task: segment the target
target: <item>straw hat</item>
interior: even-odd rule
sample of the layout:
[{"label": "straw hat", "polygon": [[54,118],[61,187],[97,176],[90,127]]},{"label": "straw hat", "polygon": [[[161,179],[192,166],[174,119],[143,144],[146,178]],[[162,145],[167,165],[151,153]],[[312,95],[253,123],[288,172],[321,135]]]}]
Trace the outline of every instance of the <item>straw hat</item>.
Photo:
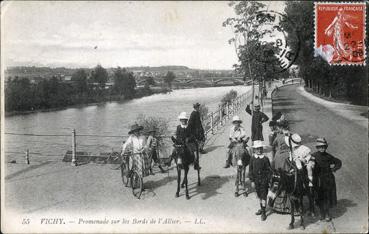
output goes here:
[{"label": "straw hat", "polygon": [[288,147],[290,147],[290,143],[289,143],[291,139],[292,148],[293,147],[295,147],[301,144],[302,139],[301,139],[300,135],[299,135],[295,133],[295,134],[290,135],[289,137],[287,136],[285,136],[285,142]]},{"label": "straw hat", "polygon": [[129,132],[128,133],[128,134],[132,134],[132,133],[143,129],[144,128],[136,123],[132,125]]},{"label": "straw hat", "polygon": [[253,141],[253,146],[251,147],[256,148],[261,148],[265,147],[265,146],[261,140],[255,140],[257,141]]},{"label": "straw hat", "polygon": [[233,115],[232,123],[237,122],[242,123],[242,121],[239,116],[235,115],[234,117]]},{"label": "straw hat", "polygon": [[184,120],[188,120],[187,113],[185,112],[181,112],[179,116],[178,117],[179,120],[186,119]]},{"label": "straw hat", "polygon": [[316,143],[315,147],[316,145],[316,147],[321,146],[327,146],[328,148],[328,144],[325,138],[317,138]]}]

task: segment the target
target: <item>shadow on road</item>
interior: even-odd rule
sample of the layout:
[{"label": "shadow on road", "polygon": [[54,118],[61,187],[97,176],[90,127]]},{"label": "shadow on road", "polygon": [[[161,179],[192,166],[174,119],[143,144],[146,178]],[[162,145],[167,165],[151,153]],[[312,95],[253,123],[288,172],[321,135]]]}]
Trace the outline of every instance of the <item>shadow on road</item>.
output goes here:
[{"label": "shadow on road", "polygon": [[25,173],[33,170],[44,166],[49,164],[53,162],[49,161],[45,161],[47,162],[44,162],[40,164],[36,165],[32,165],[28,167],[16,172],[12,174],[7,175],[5,178],[5,180],[8,180],[23,174]]},{"label": "shadow on road", "polygon": [[228,176],[224,176],[212,175],[204,178],[201,182],[201,186],[197,186],[197,182],[190,185],[189,186],[189,193],[190,197],[194,197],[199,195],[203,195],[200,197],[204,200],[205,200],[218,194],[220,194],[217,190],[223,186],[223,185],[229,181],[229,180]]},{"label": "shadow on road", "polygon": [[351,207],[355,207],[358,205],[351,200],[347,199],[341,199],[337,201],[337,206],[331,209],[331,212],[332,218],[336,218],[340,217],[346,213],[347,212],[347,208]]},{"label": "shadow on road", "polygon": [[214,146],[211,146],[204,149],[206,152],[207,153],[211,152],[217,149],[217,148],[224,147],[224,145],[218,145]]}]

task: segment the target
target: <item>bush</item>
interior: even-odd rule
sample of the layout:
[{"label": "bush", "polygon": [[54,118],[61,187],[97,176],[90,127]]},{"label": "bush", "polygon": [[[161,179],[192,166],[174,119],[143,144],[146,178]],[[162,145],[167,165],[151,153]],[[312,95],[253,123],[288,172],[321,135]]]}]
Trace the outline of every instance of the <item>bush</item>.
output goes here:
[{"label": "bush", "polygon": [[148,132],[147,131],[152,128],[156,128],[156,135],[160,137],[161,139],[161,136],[168,135],[169,131],[168,120],[163,118],[159,117],[146,116],[142,114],[139,114],[137,118],[137,123],[145,128],[143,129],[144,134],[148,134]]},{"label": "bush", "polygon": [[230,91],[226,94],[225,94],[221,100],[221,104],[224,105],[224,104],[232,102],[237,96],[238,95],[237,92],[238,91],[232,90]]}]

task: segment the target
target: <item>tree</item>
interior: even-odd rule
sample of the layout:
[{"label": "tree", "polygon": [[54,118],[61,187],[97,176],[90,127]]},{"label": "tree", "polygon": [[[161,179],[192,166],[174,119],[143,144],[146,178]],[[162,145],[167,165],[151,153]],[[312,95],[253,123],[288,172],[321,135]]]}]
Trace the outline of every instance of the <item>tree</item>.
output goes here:
[{"label": "tree", "polygon": [[75,82],[76,84],[76,89],[78,93],[83,94],[88,92],[88,88],[87,75],[86,71],[83,69],[78,69],[77,71],[73,73],[71,80]]},{"label": "tree", "polygon": [[100,88],[103,89],[105,88],[105,84],[108,79],[108,74],[105,68],[104,69],[101,65],[97,65],[94,69],[91,78],[92,82],[100,83],[99,84]]},{"label": "tree", "polygon": [[172,71],[168,71],[164,78],[164,81],[168,86],[170,88],[172,87],[172,83],[176,77],[174,73]]},{"label": "tree", "polygon": [[130,99],[134,97],[135,93],[136,82],[134,78],[133,73],[129,72],[125,69],[118,67],[114,72],[114,76],[113,74],[114,79],[113,92],[120,95],[124,95],[126,99]]},{"label": "tree", "polygon": [[21,78],[15,77],[14,79],[10,80],[6,88],[5,93],[5,109],[8,111],[17,111],[32,110],[33,106],[33,94],[31,86],[29,79],[25,78]]}]

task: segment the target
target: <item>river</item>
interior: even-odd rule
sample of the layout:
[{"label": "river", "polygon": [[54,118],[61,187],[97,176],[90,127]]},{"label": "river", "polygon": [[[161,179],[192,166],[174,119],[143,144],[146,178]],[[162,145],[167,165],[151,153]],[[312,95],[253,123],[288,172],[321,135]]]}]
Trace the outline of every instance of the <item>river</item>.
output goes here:
[{"label": "river", "polygon": [[[165,118],[173,132],[178,123],[177,116],[182,111],[186,111],[189,115],[192,110],[192,103],[199,102],[204,104],[209,108],[209,112],[216,110],[221,99],[224,95],[232,89],[236,90],[239,95],[249,91],[251,87],[239,86],[229,86],[225,87],[219,87],[188,89],[175,90],[167,94],[158,94],[121,103],[117,102],[111,102],[89,106],[75,108],[75,107],[57,111],[32,113],[26,115],[10,116],[5,118],[5,133],[69,135],[67,136],[43,137],[33,136],[5,135],[5,150],[8,161],[23,156],[13,152],[22,152],[28,149],[32,153],[39,153],[31,155],[35,160],[44,156],[61,158],[67,150],[71,149],[72,136],[71,138],[72,129],[76,129],[76,134],[115,135],[127,135],[128,129],[132,125],[139,114],[143,114],[147,116],[153,116]],[[77,151],[100,152],[108,152],[112,150],[119,150],[122,142],[123,138],[102,138],[77,136]]]}]

